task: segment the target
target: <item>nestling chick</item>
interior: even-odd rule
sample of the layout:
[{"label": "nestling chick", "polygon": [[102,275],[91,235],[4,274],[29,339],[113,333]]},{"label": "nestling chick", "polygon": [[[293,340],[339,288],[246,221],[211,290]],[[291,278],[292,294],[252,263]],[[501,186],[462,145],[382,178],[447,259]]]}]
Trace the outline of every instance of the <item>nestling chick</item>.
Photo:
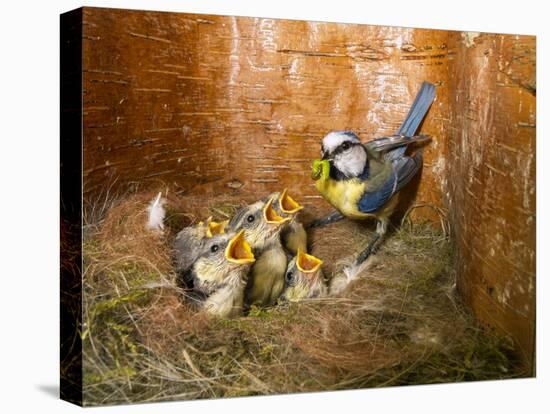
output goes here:
[{"label": "nestling chick", "polygon": [[304,208],[301,205],[288,195],[288,190],[285,188],[282,193],[277,192],[272,194],[271,197],[275,197],[277,201],[274,203],[274,207],[278,214],[284,217],[289,217],[290,219],[281,231],[281,241],[284,248],[293,255],[296,255],[299,249],[303,250],[305,253],[307,250],[307,234],[303,225],[298,219],[298,214]]},{"label": "nestling chick", "polygon": [[284,226],[290,219],[281,217],[273,207],[273,197],[266,202],[260,201],[239,210],[231,220],[228,227],[233,231],[245,230],[245,239],[250,243],[256,257],[256,261],[251,270],[245,295],[245,303],[250,304],[256,304],[262,306],[269,306],[274,304],[284,288],[284,277],[287,265],[287,258],[280,240],[280,233]]},{"label": "nestling chick", "polygon": [[219,234],[201,241],[198,256],[188,271],[187,279],[191,281],[193,297],[204,310],[210,314],[223,318],[236,316],[242,314],[244,295],[244,290],[246,286],[248,272],[255,259],[250,246],[245,239],[244,230],[236,234]]},{"label": "nestling chick", "polygon": [[294,302],[304,299],[318,297],[326,296],[328,291],[321,268],[323,261],[314,256],[306,253],[300,249],[295,257],[289,263],[285,277],[285,289],[282,295],[283,299]]},{"label": "nestling chick", "polygon": [[198,256],[201,246],[201,242],[204,238],[211,237],[217,234],[223,234],[229,221],[219,222],[214,222],[210,216],[205,222],[200,222],[193,226],[186,227],[178,233],[173,243],[173,256],[177,273],[182,274],[191,266]]}]

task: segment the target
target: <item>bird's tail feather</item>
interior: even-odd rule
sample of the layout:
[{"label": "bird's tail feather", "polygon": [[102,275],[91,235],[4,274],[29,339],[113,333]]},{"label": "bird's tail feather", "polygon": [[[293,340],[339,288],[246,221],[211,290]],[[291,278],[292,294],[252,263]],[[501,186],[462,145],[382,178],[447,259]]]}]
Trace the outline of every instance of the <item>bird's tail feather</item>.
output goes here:
[{"label": "bird's tail feather", "polygon": [[435,97],[435,86],[425,80],[416,96],[407,116],[399,129],[397,133],[398,135],[413,136],[416,132],[420,124],[426,115]]}]

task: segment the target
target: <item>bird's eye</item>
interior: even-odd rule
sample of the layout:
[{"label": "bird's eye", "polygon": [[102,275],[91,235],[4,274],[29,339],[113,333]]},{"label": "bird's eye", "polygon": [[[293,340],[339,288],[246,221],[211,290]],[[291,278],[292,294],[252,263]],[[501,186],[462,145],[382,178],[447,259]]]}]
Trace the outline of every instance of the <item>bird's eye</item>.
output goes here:
[{"label": "bird's eye", "polygon": [[350,148],[350,144],[348,142],[344,142],[342,145],[343,150],[346,150]]},{"label": "bird's eye", "polygon": [[255,218],[254,215],[249,215],[246,220],[247,220],[248,223],[250,223],[254,222]]},{"label": "bird's eye", "polygon": [[291,272],[287,272],[286,277],[286,279],[287,283],[288,283],[292,282],[293,278],[293,273]]},{"label": "bird's eye", "polygon": [[210,251],[213,253],[217,252],[219,250],[219,246],[216,244],[215,244],[210,247]]}]

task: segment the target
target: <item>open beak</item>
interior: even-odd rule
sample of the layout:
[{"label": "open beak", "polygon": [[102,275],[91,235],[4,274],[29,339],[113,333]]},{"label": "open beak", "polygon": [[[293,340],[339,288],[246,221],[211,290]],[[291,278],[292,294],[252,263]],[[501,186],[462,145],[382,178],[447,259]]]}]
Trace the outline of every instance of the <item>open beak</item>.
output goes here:
[{"label": "open beak", "polygon": [[212,220],[212,216],[209,216],[206,220],[206,222],[202,221],[202,220],[197,223],[197,227],[201,227],[205,225],[208,227],[210,223]]},{"label": "open beak", "polygon": [[208,227],[206,233],[207,237],[212,237],[215,235],[219,234],[223,234],[225,233],[225,229],[230,221],[226,220],[221,222],[209,221],[208,223]]},{"label": "open beak", "polygon": [[240,264],[244,264],[253,263],[255,259],[250,246],[244,237],[244,230],[242,230],[234,236],[229,242],[226,248],[225,252],[225,256],[227,260],[233,263]]},{"label": "open beak", "polygon": [[296,262],[298,269],[302,272],[306,274],[311,274],[317,272],[323,263],[323,261],[316,257],[308,254],[299,249],[297,254],[297,258]]},{"label": "open beak", "polygon": [[279,198],[279,204],[282,212],[289,214],[294,214],[303,209],[303,206],[298,203],[288,195],[286,187],[281,194]]},{"label": "open beak", "polygon": [[285,218],[279,215],[275,210],[272,205],[274,199],[270,199],[266,204],[263,210],[264,219],[265,219],[267,223],[279,225],[285,223],[290,220],[290,216]]}]

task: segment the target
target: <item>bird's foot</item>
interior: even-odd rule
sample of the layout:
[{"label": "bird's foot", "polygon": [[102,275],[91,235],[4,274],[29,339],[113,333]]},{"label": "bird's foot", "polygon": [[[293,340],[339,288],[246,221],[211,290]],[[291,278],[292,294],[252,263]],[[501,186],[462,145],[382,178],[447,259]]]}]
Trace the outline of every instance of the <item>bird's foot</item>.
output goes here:
[{"label": "bird's foot", "polygon": [[358,256],[356,260],[356,265],[359,265],[365,261],[369,256],[375,252],[378,246],[378,242],[381,238],[382,236],[381,234],[377,232],[374,237],[369,244]]},{"label": "bird's foot", "polygon": [[345,217],[340,213],[337,211],[335,211],[322,218],[315,220],[309,224],[308,228],[310,229],[315,228],[322,227],[336,222],[339,221]]},{"label": "bird's foot", "polygon": [[359,254],[356,260],[356,265],[360,265],[362,263],[368,258],[376,251],[369,245],[368,247]]}]

